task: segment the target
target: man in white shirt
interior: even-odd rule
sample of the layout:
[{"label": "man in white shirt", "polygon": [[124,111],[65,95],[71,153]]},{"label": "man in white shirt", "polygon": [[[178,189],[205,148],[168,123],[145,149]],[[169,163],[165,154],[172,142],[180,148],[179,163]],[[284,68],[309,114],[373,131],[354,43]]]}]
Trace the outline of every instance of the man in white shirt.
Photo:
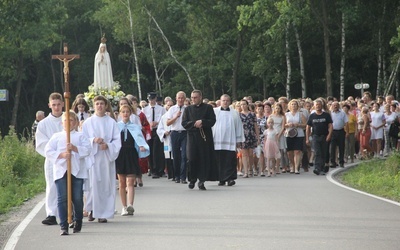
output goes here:
[{"label": "man in white shirt", "polygon": [[157,128],[162,116],[166,113],[166,110],[161,106],[156,103],[157,94],[151,91],[148,96],[149,105],[142,109],[149,123],[152,131],[151,138],[148,142],[150,149],[149,162],[151,173],[154,178],[158,178],[165,175],[164,171],[165,165],[165,159],[164,155],[163,144],[158,137],[157,132]]},{"label": "man in white shirt", "polygon": [[179,91],[176,95],[177,104],[171,107],[167,113],[167,125],[171,127],[171,139],[173,159],[174,170],[175,182],[178,183],[187,184],[186,177],[187,164],[186,166],[187,159],[186,156],[186,151],[187,133],[185,129],[181,124],[182,120],[182,115],[186,107],[184,104],[185,98],[186,100],[186,95],[183,91]]},{"label": "man in white shirt", "polygon": [[331,104],[332,110],[331,115],[333,123],[333,129],[331,141],[330,145],[330,149],[331,167],[336,168],[336,149],[338,146],[339,152],[339,161],[340,167],[344,167],[344,157],[345,141],[346,133],[344,128],[346,127],[348,122],[348,118],[346,114],[340,109],[339,103],[336,101]]}]

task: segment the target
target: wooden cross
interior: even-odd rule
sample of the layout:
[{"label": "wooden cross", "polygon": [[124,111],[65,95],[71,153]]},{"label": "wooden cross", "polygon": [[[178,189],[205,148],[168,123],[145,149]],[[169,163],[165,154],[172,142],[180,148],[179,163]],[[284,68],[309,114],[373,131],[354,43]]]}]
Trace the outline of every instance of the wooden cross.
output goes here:
[{"label": "wooden cross", "polygon": [[[64,55],[52,55],[52,59],[57,59],[63,62],[64,66],[63,72],[64,74],[65,90],[64,94],[65,104],[65,109],[66,127],[65,127],[67,138],[67,143],[70,143],[70,125],[69,118],[70,102],[69,79],[69,62],[75,59],[79,59],[81,55],[77,54],[73,54],[69,55],[68,52],[68,47],[67,43],[64,43]],[[70,157],[67,161],[67,193],[68,215],[68,223],[72,223],[72,192],[71,161]]]}]

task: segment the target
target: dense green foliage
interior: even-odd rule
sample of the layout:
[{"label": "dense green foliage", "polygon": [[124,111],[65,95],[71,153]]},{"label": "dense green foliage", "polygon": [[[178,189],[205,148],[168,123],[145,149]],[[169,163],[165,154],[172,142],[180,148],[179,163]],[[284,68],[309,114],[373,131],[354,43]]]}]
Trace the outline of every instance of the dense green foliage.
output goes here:
[{"label": "dense green foliage", "polygon": [[391,155],[388,159],[383,162],[380,160],[375,160],[363,163],[356,167],[346,172],[341,176],[341,180],[347,185],[360,190],[385,198],[400,202],[400,153],[398,152]]},{"label": "dense green foliage", "polygon": [[[0,34],[0,89],[9,89],[9,102],[0,102],[0,128],[3,134],[7,133],[9,125],[15,125],[19,133],[30,126],[38,109],[48,112],[47,101],[48,95],[54,91],[64,93],[62,67],[58,60],[51,60],[51,54],[62,54],[62,44],[68,42],[70,53],[80,54],[80,59],[70,62],[70,88],[72,97],[87,90],[93,79],[93,62],[102,34],[105,33],[108,40],[107,47],[111,57],[114,79],[119,82],[123,91],[139,96],[139,83],[141,88],[140,95],[145,98],[147,92],[155,90],[163,96],[173,96],[178,90],[191,91],[190,77],[194,86],[204,92],[205,98],[216,99],[223,93],[227,93],[237,99],[249,94],[255,99],[287,95],[287,86],[291,97],[308,96],[312,98],[326,95],[332,87],[332,95],[339,97],[341,59],[346,58],[343,75],[344,95],[360,96],[360,91],[354,89],[354,84],[361,81],[369,83],[373,94],[380,93],[387,87],[391,73],[396,67],[399,56],[400,41],[400,2],[396,0],[368,1],[350,0],[203,0],[199,1],[187,0],[33,0],[19,1],[0,0],[0,26],[3,30]],[[304,75],[301,71],[298,44],[303,49]],[[342,27],[345,23],[346,50],[342,54]],[[289,58],[291,65],[291,78],[287,77]],[[327,84],[328,75],[332,82],[330,88]],[[391,93],[399,96],[394,86]],[[331,70],[326,72],[328,62]],[[328,54],[331,60],[325,60]],[[300,84],[304,80],[304,89]]]},{"label": "dense green foliage", "polygon": [[35,152],[32,142],[22,141],[19,140],[13,129],[10,129],[10,133],[0,140],[0,215],[6,212],[11,208],[19,205],[25,200],[35,196],[38,192],[43,192],[45,187],[44,171],[43,170],[44,158]]}]

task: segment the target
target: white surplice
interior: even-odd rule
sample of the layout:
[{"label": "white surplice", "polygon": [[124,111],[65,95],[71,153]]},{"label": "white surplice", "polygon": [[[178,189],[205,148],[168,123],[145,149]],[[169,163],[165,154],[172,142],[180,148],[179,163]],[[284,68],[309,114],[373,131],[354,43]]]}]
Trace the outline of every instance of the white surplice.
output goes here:
[{"label": "white surplice", "polygon": [[171,132],[171,126],[167,126],[166,121],[167,123],[167,113],[165,113],[161,118],[160,122],[157,128],[157,134],[161,142],[163,142],[164,148],[165,159],[172,159],[172,152],[171,154],[172,148],[170,134],[166,135],[164,133],[168,131]]},{"label": "white surplice", "polygon": [[213,133],[214,145],[215,150],[221,150],[236,151],[236,143],[244,141],[244,137],[243,128],[242,122],[237,111],[231,108],[229,111],[221,111],[221,107],[213,108],[216,116],[216,122],[212,129]]},{"label": "white surplice", "polygon": [[[90,186],[90,190],[87,195],[86,211],[93,211],[93,217],[98,218],[113,218],[115,209],[116,183],[116,172],[115,161],[118,156],[121,146],[120,131],[115,120],[106,115],[102,117],[95,115],[93,115],[83,123],[83,133],[89,140],[92,147],[91,154],[94,158],[94,163],[89,172]],[[108,149],[105,150],[101,150],[99,144],[93,142],[95,137],[102,138],[106,144],[107,142]]]},{"label": "white surplice", "polygon": [[[91,151],[91,146],[89,140],[84,136],[82,132],[78,132],[74,130],[70,132],[70,143],[77,147],[78,152],[71,151],[71,174],[77,178],[84,179],[88,179],[88,171],[92,164],[87,164],[86,159],[89,159],[89,155]],[[63,158],[58,158],[60,154],[67,151],[67,140],[66,131],[55,133],[47,144],[45,148],[45,153],[46,157],[53,165],[53,171],[54,181],[62,178],[67,170],[67,160]]]},{"label": "white surplice", "polygon": [[[35,136],[36,144],[36,151],[45,158],[45,147],[52,135],[63,130],[62,123],[62,117],[54,117],[51,113],[48,116],[39,122]],[[46,216],[57,216],[57,191],[54,180],[53,175],[53,167],[50,161],[46,157],[44,165],[45,178],[46,182],[46,191],[45,204]]]}]

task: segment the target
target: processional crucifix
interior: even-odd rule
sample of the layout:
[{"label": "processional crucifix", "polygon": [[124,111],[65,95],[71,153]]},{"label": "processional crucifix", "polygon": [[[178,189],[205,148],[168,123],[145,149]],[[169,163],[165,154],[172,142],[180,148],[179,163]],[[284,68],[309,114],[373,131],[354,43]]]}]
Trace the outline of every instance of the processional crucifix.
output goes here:
[{"label": "processional crucifix", "polygon": [[[63,70],[64,76],[65,90],[64,94],[65,104],[65,109],[66,127],[65,127],[67,138],[67,143],[70,143],[70,124],[69,119],[70,101],[69,78],[69,62],[75,59],[79,59],[81,55],[77,54],[73,54],[69,55],[68,52],[68,47],[67,43],[64,43],[64,54],[60,55],[52,55],[52,59],[57,59],[63,62],[64,66]],[[71,181],[72,183],[71,172],[71,160],[69,157],[67,160],[67,194],[68,216],[68,223],[72,223],[72,186]],[[71,153],[69,149],[67,153]]]}]

